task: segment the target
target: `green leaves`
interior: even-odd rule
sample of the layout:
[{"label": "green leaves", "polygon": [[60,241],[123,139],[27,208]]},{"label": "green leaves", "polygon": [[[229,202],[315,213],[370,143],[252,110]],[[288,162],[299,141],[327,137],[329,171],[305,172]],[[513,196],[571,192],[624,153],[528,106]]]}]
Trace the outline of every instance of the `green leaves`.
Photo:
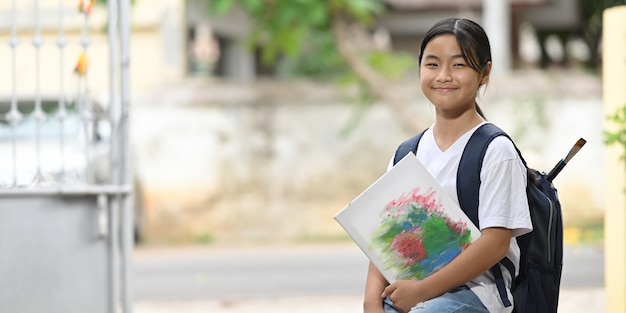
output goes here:
[{"label": "green leaves", "polygon": [[282,75],[312,75],[325,78],[343,76],[343,82],[357,88],[359,104],[347,126],[342,130],[342,134],[348,134],[364,115],[368,105],[375,99],[384,98],[383,103],[395,103],[391,107],[401,118],[402,127],[413,131],[413,122],[402,113],[404,105],[394,96],[386,92],[386,79],[399,77],[415,67],[414,57],[385,50],[386,47],[378,47],[372,36],[372,25],[376,18],[385,11],[385,6],[381,0],[207,0],[211,5],[211,9],[214,14],[223,14],[237,6],[247,13],[253,25],[249,39],[249,46],[261,52],[261,59],[267,66],[280,60],[278,69]]},{"label": "green leaves", "polygon": [[[616,112],[612,115],[607,116],[607,120],[617,125],[616,130],[612,131],[604,130],[605,143],[608,145],[619,144],[626,150],[626,104],[616,110]],[[624,159],[626,155],[622,155],[621,158]]]},{"label": "green leaves", "polygon": [[213,15],[221,15],[226,13],[231,9],[235,2],[235,0],[208,0],[209,13]]},{"label": "green leaves", "polygon": [[226,13],[236,5],[240,6],[250,17],[254,24],[254,31],[251,37],[252,45],[262,45],[262,58],[264,62],[270,63],[276,60],[280,55],[293,56],[298,55],[308,39],[318,33],[331,33],[330,17],[337,14],[364,23],[371,22],[376,14],[383,12],[384,8],[380,1],[374,0],[208,0],[211,14],[216,15],[221,15]]},{"label": "green leaves", "polygon": [[417,60],[413,56],[407,53],[389,53],[391,52],[377,50],[367,54],[367,60],[371,67],[381,73],[387,78],[398,78],[407,72],[407,70],[415,68]]},{"label": "green leaves", "polygon": [[333,36],[329,32],[315,31],[307,35],[305,40],[300,43],[299,53],[292,57],[285,58],[281,61],[280,68],[281,74],[288,76],[304,76],[316,78],[321,78],[336,77],[345,74],[349,71],[348,66],[335,49]]},{"label": "green leaves", "polygon": [[255,14],[259,14],[263,11],[264,5],[263,1],[255,0],[241,0],[242,5],[246,10]]},{"label": "green leaves", "polygon": [[[217,15],[225,14],[236,6],[244,10],[250,17],[254,26],[249,38],[249,44],[253,47],[260,47],[261,59],[265,64],[271,64],[280,58],[291,60],[286,68],[304,70],[304,74],[313,73],[318,74],[344,72],[345,66],[342,62],[336,62],[339,58],[332,34],[331,17],[336,16],[365,25],[372,22],[377,15],[383,13],[385,8],[381,1],[377,0],[207,0],[212,14]],[[413,66],[415,61],[404,56],[382,51],[366,52],[363,56],[367,63],[386,77],[397,77]],[[304,62],[303,65],[294,66],[294,62]]]},{"label": "green leaves", "polygon": [[358,21],[366,24],[372,22],[374,16],[383,12],[384,10],[384,6],[381,1],[373,0],[345,0],[341,1],[338,1],[338,8],[344,11],[348,15]]}]

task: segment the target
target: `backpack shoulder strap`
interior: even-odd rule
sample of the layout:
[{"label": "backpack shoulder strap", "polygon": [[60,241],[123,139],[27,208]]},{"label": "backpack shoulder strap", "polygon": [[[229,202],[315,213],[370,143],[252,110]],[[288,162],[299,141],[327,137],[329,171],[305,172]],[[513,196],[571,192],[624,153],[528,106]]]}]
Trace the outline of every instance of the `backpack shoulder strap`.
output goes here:
[{"label": "backpack shoulder strap", "polygon": [[[467,143],[460,160],[459,167],[457,173],[457,192],[460,205],[462,209],[474,224],[479,228],[478,210],[479,202],[480,174],[482,168],[483,160],[489,145],[494,139],[500,136],[504,136],[513,142],[509,136],[494,124],[488,123],[479,127],[472,135]],[[501,299],[506,308],[512,305],[507,295],[503,276],[499,264],[503,264],[512,276],[516,274],[514,264],[506,257],[490,269],[496,280],[496,285]],[[521,152],[515,147],[515,148],[521,159]],[[522,157],[522,163],[526,164]]]},{"label": "backpack shoulder strap", "polygon": [[480,180],[480,174],[485,154],[490,143],[498,136],[509,136],[494,124],[488,123],[481,126],[473,133],[465,147],[461,157],[457,174],[457,193],[460,206],[473,223],[479,228],[478,212]]},{"label": "backpack shoulder strap", "polygon": [[402,143],[400,145],[395,152],[394,157],[393,163],[394,165],[407,155],[408,153],[412,152],[416,155],[417,148],[420,140],[424,133],[425,133],[426,129],[416,135],[406,140]]}]

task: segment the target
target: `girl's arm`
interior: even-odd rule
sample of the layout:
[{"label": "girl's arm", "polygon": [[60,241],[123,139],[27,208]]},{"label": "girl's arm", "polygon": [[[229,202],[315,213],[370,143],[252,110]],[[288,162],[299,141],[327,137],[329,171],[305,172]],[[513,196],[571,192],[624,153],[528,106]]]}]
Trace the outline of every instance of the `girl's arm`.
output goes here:
[{"label": "girl's arm", "polygon": [[512,230],[505,228],[494,228],[483,229],[479,238],[469,246],[446,266],[421,281],[413,280],[400,280],[386,287],[381,297],[389,296],[396,308],[403,312],[407,312],[418,303],[437,297],[448,291],[465,283],[485,272],[507,255],[512,235]]},{"label": "girl's arm", "polygon": [[385,287],[389,285],[387,281],[384,277],[372,262],[370,262],[369,265],[366,281],[364,297],[364,312],[368,313],[383,312],[383,307],[381,295]]}]

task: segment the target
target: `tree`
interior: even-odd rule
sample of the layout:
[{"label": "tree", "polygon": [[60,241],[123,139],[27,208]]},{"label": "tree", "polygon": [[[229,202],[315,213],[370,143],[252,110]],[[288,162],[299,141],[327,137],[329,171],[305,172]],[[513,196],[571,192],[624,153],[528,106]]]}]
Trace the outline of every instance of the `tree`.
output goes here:
[{"label": "tree", "polygon": [[[546,51],[545,42],[549,36],[556,36],[563,45],[567,44],[567,41],[573,38],[579,38],[583,40],[589,52],[589,59],[586,66],[591,69],[599,69],[601,62],[601,57],[599,47],[602,37],[602,33],[603,13],[605,9],[616,6],[626,4],[626,0],[577,0],[577,5],[579,9],[579,15],[578,17],[581,22],[573,28],[543,29],[536,31],[541,51],[541,67],[546,68],[551,61]],[[565,53],[564,58],[561,62],[563,66],[567,64],[568,55]]]},{"label": "tree", "polygon": [[626,0],[579,0],[580,11],[582,22],[581,27],[578,31],[578,35],[584,40],[588,47],[590,54],[589,66],[593,68],[598,68],[600,65],[599,45],[602,37],[602,27],[603,21],[602,16],[605,9],[616,6],[626,4]]},{"label": "tree", "polygon": [[390,88],[390,78],[400,75],[414,63],[414,59],[405,54],[383,50],[372,44],[371,37],[371,27],[377,16],[384,13],[386,9],[382,1],[374,0],[207,0],[212,14],[224,14],[238,4],[252,19],[254,27],[250,35],[251,42],[261,47],[262,58],[263,62],[275,62],[280,56],[295,57],[303,53],[303,47],[307,47],[307,40],[316,36],[325,36],[332,39],[329,48],[338,54],[354,76],[361,89],[364,99],[377,99],[389,106],[402,128],[411,133],[424,126],[409,109],[408,102],[398,97]]}]

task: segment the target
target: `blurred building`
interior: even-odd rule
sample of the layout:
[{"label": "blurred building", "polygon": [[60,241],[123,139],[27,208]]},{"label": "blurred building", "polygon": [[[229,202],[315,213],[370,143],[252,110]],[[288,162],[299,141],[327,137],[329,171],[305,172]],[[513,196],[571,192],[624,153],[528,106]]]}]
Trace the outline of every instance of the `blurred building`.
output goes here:
[{"label": "blurred building", "polygon": [[[164,82],[173,82],[185,77],[208,75],[247,82],[259,76],[272,74],[273,69],[261,65],[258,49],[250,49],[245,41],[253,25],[243,11],[235,9],[223,16],[209,17],[207,0],[158,0],[154,1],[136,0],[132,12],[133,34],[131,47],[132,51],[132,88],[148,88]],[[389,35],[391,48],[416,53],[423,34],[438,19],[449,16],[466,16],[483,23],[483,0],[386,0],[389,11],[377,21],[376,27]],[[541,41],[545,41],[547,34],[563,34],[558,38],[565,40],[581,22],[577,1],[565,0],[510,0],[510,49],[514,67],[519,60],[520,42],[519,34],[521,26],[530,26]],[[106,49],[101,43],[106,41],[103,30],[106,26],[105,7],[95,7],[90,23],[90,78],[94,86],[105,86],[107,65],[100,61]],[[68,43],[65,49],[69,56],[78,55],[81,49],[80,40],[83,20],[79,20],[74,3],[67,3],[64,8],[66,24],[64,30]],[[17,29],[20,39],[20,51],[32,48],[31,40],[34,35],[32,4],[21,0],[16,6]],[[60,14],[57,3],[43,2],[40,21],[43,33],[43,46],[53,46],[59,35],[58,26]],[[7,42],[11,33],[12,13],[11,2],[1,2],[0,10],[0,40]],[[17,57],[21,77],[27,82],[34,69],[30,57]],[[47,57],[57,60],[52,53],[44,54],[43,64],[53,67],[53,60],[45,61]],[[12,62],[12,58],[2,58],[0,65],[5,69]],[[9,55],[8,44],[0,47],[5,55]],[[73,66],[74,59],[67,59],[68,66]],[[543,55],[547,54],[543,45],[539,45]],[[1,86],[7,87],[12,85],[6,81]],[[72,79],[68,70],[68,80]]]},{"label": "blurred building", "polygon": [[[221,77],[239,80],[250,80],[260,74],[271,73],[271,70],[260,68],[258,60],[258,51],[247,48],[245,40],[251,29],[251,22],[241,10],[234,10],[225,15],[209,19],[206,0],[192,0],[186,2],[185,20],[188,31],[188,41],[194,41],[194,29],[199,25],[210,25],[219,44],[220,55],[215,68],[215,74]],[[465,16],[483,24],[485,0],[442,0],[438,1],[422,0],[385,0],[389,11],[378,20],[375,27],[389,33],[392,48],[416,53],[423,34],[439,19],[451,16]],[[541,40],[545,40],[544,33],[565,32],[570,33],[580,25],[580,16],[577,2],[569,0],[510,0],[510,24],[504,29],[511,29],[508,35],[513,66],[519,62],[520,28],[524,25],[530,26]],[[543,44],[538,42],[541,51],[546,54]]]},{"label": "blurred building", "polygon": [[[452,16],[463,16],[471,18],[485,26],[487,22],[484,15],[484,5],[488,2],[484,0],[442,0],[438,1],[418,0],[385,0],[390,9],[387,15],[380,19],[379,26],[387,29],[391,35],[394,48],[414,52],[418,49],[421,37],[431,25],[441,18]],[[510,25],[501,25],[504,29],[509,29],[510,49],[514,65],[520,62],[519,48],[520,42],[520,30],[523,25],[530,26],[541,41],[536,43],[545,54],[544,42],[546,38],[545,34],[552,34],[556,32],[572,33],[580,25],[581,19],[577,1],[567,0],[510,0]]]}]

